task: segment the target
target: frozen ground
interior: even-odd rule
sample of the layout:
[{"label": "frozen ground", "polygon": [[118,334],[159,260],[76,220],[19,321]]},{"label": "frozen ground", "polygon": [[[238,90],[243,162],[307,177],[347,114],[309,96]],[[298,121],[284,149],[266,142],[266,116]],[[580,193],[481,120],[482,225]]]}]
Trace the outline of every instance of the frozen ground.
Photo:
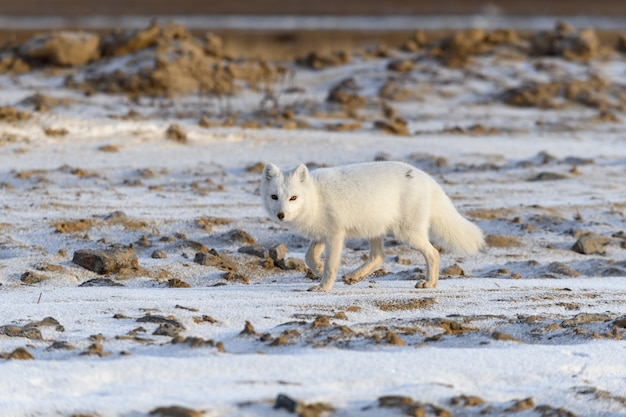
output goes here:
[{"label": "frozen ground", "polygon": [[[626,415],[626,283],[626,120],[623,112],[625,63],[619,54],[581,64],[558,58],[480,57],[464,69],[446,67],[431,59],[418,60],[410,73],[393,79],[414,98],[393,103],[394,111],[407,122],[409,137],[389,135],[375,128],[380,109],[370,103],[355,117],[326,109],[328,90],[352,75],[363,97],[374,97],[389,76],[388,62],[408,55],[355,59],[349,64],[317,71],[295,67],[287,87],[296,92],[278,96],[280,106],[293,108],[302,124],[281,122],[265,129],[245,129],[214,124],[234,113],[245,122],[258,118],[262,92],[244,89],[228,101],[190,96],[173,99],[131,99],[121,95],[79,92],[64,86],[65,71],[44,70],[0,77],[0,106],[14,106],[31,117],[0,119],[0,202],[0,355],[0,396],[0,416],[144,416],[160,407],[187,407],[185,415],[240,416],[289,415],[288,401],[276,400],[281,393],[297,401],[299,415],[436,415],[605,416]],[[331,293],[307,293],[312,281],[302,272],[272,268],[264,259],[238,252],[241,246],[287,244],[289,257],[303,259],[306,241],[266,218],[258,199],[259,169],[261,163],[333,165],[377,159],[403,159],[429,172],[439,181],[461,211],[483,228],[491,246],[477,256],[460,258],[450,253],[442,253],[442,277],[437,289],[415,290],[415,274],[423,273],[423,259],[412,250],[388,240],[385,268],[353,287],[338,282]],[[507,106],[499,98],[502,90],[533,82],[579,79],[588,82],[593,76],[604,80],[595,91],[607,100],[601,107],[557,96],[548,108]],[[139,265],[104,277],[72,262],[76,250],[108,248],[115,244],[133,246]],[[212,248],[232,263],[235,272],[194,263],[195,254]],[[356,266],[367,252],[365,243],[351,240],[344,251],[342,273]],[[597,253],[580,254],[571,248],[587,231],[595,235]],[[46,111],[37,111],[29,99],[35,92],[52,99]],[[347,124],[358,121],[353,131],[328,131],[331,123]],[[73,75],[76,79],[106,69],[104,64]],[[177,122],[187,138],[165,134]],[[164,251],[165,257],[153,257],[154,250]],[[197,124],[206,115],[211,123]]]}]

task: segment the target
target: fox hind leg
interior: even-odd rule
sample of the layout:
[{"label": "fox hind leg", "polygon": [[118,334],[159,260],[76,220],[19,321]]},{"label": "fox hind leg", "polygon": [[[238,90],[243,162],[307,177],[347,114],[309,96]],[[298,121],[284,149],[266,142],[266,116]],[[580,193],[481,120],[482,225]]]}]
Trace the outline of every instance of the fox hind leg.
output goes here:
[{"label": "fox hind leg", "polygon": [[344,276],[344,282],[349,285],[357,283],[373,272],[384,260],[384,250],[383,237],[378,237],[369,240],[370,250],[370,255],[368,260],[356,270],[349,273]]},{"label": "fox hind leg", "polygon": [[437,284],[439,272],[439,259],[440,261],[439,253],[435,247],[433,247],[428,238],[427,232],[422,234],[417,234],[411,237],[408,242],[411,246],[420,252],[424,257],[426,262],[427,272],[426,279],[419,280],[415,287],[418,288],[435,288]]}]

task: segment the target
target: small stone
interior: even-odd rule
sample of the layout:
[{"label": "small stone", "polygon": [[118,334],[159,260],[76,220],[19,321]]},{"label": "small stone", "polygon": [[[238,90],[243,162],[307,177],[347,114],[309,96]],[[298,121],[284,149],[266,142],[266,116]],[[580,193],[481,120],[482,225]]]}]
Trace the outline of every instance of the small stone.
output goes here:
[{"label": "small stone", "polygon": [[321,328],[328,327],[330,324],[329,318],[328,316],[320,315],[313,322],[311,327],[315,329],[317,328]]},{"label": "small stone", "polygon": [[521,339],[516,338],[506,333],[496,331],[492,333],[491,337],[495,340],[500,341],[511,341],[521,343]]},{"label": "small stone", "polygon": [[378,398],[378,403],[379,407],[388,407],[392,408],[401,407],[412,404],[413,403],[413,399],[407,396],[393,395],[388,395],[386,396],[382,396]]},{"label": "small stone", "polygon": [[529,177],[528,181],[548,181],[561,180],[569,178],[568,176],[562,174],[550,172],[542,172],[530,178]]},{"label": "small stone", "polygon": [[255,330],[253,326],[250,321],[246,321],[245,324],[244,328],[240,333],[240,335],[249,336],[256,336],[258,335]]},{"label": "small stone", "polygon": [[96,279],[91,279],[84,282],[79,285],[79,287],[112,287],[125,286],[122,284],[114,281],[108,278],[94,278]]},{"label": "small stone", "polygon": [[593,323],[602,322],[609,320],[610,318],[607,314],[591,313],[580,313],[572,318],[564,320],[561,324],[562,327],[575,327],[580,325]]},{"label": "small stone", "polygon": [[136,322],[146,323],[144,322],[151,323],[164,324],[168,324],[181,330],[185,330],[184,326],[172,316],[165,317],[160,315],[147,315],[137,319]]},{"label": "small stone", "polygon": [[20,281],[21,281],[26,284],[30,285],[39,283],[47,279],[47,277],[41,274],[38,274],[32,271],[27,271],[20,276]]},{"label": "small stone", "polygon": [[217,237],[230,243],[235,243],[253,245],[256,243],[256,239],[255,239],[248,233],[242,230],[234,229]]},{"label": "small stone", "polygon": [[280,244],[270,248],[269,253],[269,257],[275,261],[273,262],[278,262],[283,260],[288,251],[288,249],[285,244]]},{"label": "small stone", "polygon": [[295,413],[298,407],[298,402],[290,397],[284,394],[278,394],[274,405],[274,409],[284,409],[291,413]]},{"label": "small stone", "polygon": [[281,269],[286,270],[293,270],[304,273],[308,272],[308,268],[305,263],[305,262],[299,259],[293,258],[290,258],[276,262],[275,261],[275,265]]},{"label": "small stone", "polygon": [[156,259],[163,259],[167,258],[167,254],[165,251],[161,250],[154,250],[151,255],[151,258]]},{"label": "small stone", "polygon": [[173,279],[168,280],[168,287],[173,288],[191,288],[190,284],[184,281],[177,278],[173,278]]},{"label": "small stone", "polygon": [[464,270],[457,264],[456,263],[452,265],[443,269],[441,272],[444,275],[452,275],[465,276]]},{"label": "small stone", "polygon": [[35,359],[33,355],[27,350],[21,347],[16,349],[6,356],[6,359],[11,360],[33,360]]},{"label": "small stone", "polygon": [[183,329],[182,328],[171,323],[160,323],[158,328],[152,333],[153,335],[173,337],[177,336]]},{"label": "small stone", "polygon": [[534,403],[533,399],[531,397],[521,400],[515,400],[515,401],[513,405],[505,409],[506,412],[518,412],[528,410],[534,408]]},{"label": "small stone", "polygon": [[202,417],[204,414],[204,412],[180,406],[171,406],[167,407],[160,407],[156,408],[149,412],[149,416],[162,417]]},{"label": "small stone", "polygon": [[146,247],[151,247],[152,245],[152,243],[147,236],[143,236],[135,243],[139,246]]},{"label": "small stone", "polygon": [[178,124],[174,123],[167,128],[166,133],[166,138],[179,143],[186,143],[187,139],[187,134]]},{"label": "small stone", "polygon": [[580,273],[576,270],[568,265],[561,262],[556,261],[551,263],[547,267],[547,271],[554,273],[571,277],[575,277],[580,276]]},{"label": "small stone", "polygon": [[394,332],[392,331],[387,331],[384,338],[386,342],[392,345],[397,346],[406,346],[406,342],[399,336]]},{"label": "small stone", "polygon": [[0,335],[4,335],[10,337],[22,337],[33,340],[42,340],[42,336],[40,331],[35,327],[27,326],[9,325],[0,326]]},{"label": "small stone", "polygon": [[219,253],[214,249],[210,249],[208,253],[200,252],[196,253],[194,260],[195,263],[206,266],[212,266],[230,272],[236,272],[236,266],[234,262],[224,255]]}]

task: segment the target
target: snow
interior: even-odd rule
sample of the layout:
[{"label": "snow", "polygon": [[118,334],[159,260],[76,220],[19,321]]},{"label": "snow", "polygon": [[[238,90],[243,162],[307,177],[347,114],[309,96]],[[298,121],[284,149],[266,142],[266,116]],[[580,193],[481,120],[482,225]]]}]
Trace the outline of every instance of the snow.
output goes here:
[{"label": "snow", "polygon": [[[0,416],[64,415],[144,416],[159,406],[178,405],[203,411],[210,416],[286,416],[288,411],[272,409],[277,395],[282,393],[305,403],[325,402],[335,409],[334,415],[397,415],[398,410],[378,407],[379,396],[403,395],[452,410],[455,415],[475,416],[491,407],[493,415],[503,414],[517,401],[532,397],[534,404],[562,408],[581,416],[612,416],[626,413],[626,345],[616,320],[626,315],[626,251],[619,237],[613,237],[605,255],[581,255],[570,250],[579,228],[610,237],[625,229],[626,120],[606,124],[586,122],[596,112],[576,105],[560,109],[513,108],[497,102],[480,102],[494,85],[468,85],[457,71],[450,70],[463,94],[449,99],[434,92],[422,102],[407,102],[395,108],[409,119],[410,130],[423,132],[407,138],[390,136],[370,129],[342,133],[319,130],[201,128],[194,119],[176,118],[148,100],[135,104],[148,115],[142,120],[116,120],[107,116],[125,114],[136,105],[123,97],[97,94],[18,123],[0,122],[2,133],[16,136],[17,141],[3,141],[0,156],[0,232],[0,325],[20,326],[52,316],[62,327],[40,326],[41,341],[0,334],[0,354],[25,346],[36,360],[0,360]],[[285,167],[304,162],[332,165],[371,160],[383,152],[391,158],[417,161],[415,154],[446,158],[448,164],[432,171],[461,212],[469,214],[494,210],[494,217],[476,215],[474,219],[487,234],[517,236],[522,246],[492,247],[472,258],[442,253],[442,267],[460,264],[466,276],[442,277],[436,289],[417,290],[408,272],[424,265],[421,257],[406,247],[387,244],[386,274],[349,287],[339,281],[331,293],[307,293],[312,282],[296,271],[254,269],[248,285],[224,280],[217,269],[194,264],[191,250],[158,240],[178,233],[229,255],[240,265],[259,261],[236,252],[240,244],[222,240],[218,235],[233,229],[245,230],[262,244],[287,243],[289,255],[302,260],[307,242],[266,218],[258,197],[258,174],[245,169],[258,162],[272,162]],[[78,287],[98,275],[71,262],[75,250],[107,247],[106,243],[135,243],[144,235],[152,239],[153,248],[134,247],[145,275],[125,279],[113,277],[123,287]],[[2,75],[0,105],[15,105],[35,91],[60,97],[80,97],[78,93],[63,89],[56,78],[37,73],[20,77],[18,82]],[[158,324],[136,321],[149,314],[174,318],[184,326],[183,337],[197,337],[207,342],[198,347],[153,334]],[[299,82],[319,92],[355,69],[347,66],[319,73],[305,71]],[[446,127],[478,124],[514,129],[485,136],[440,132]],[[86,233],[55,233],[53,222],[85,218],[96,224]],[[341,267],[342,273],[357,265],[367,251],[362,242],[348,242]],[[373,92],[385,62],[374,61],[367,76],[368,65],[360,63],[359,81]],[[103,219],[117,209],[148,226],[136,229],[107,224]],[[62,267],[44,271],[45,282],[27,285],[19,280],[25,271],[40,271],[44,263]],[[163,132],[175,121],[188,132],[187,144],[166,140]],[[487,406],[465,407],[451,405],[451,398],[461,395],[479,395]],[[209,216],[230,219],[208,232],[197,226],[196,220]],[[508,81],[515,77],[507,68],[500,71],[485,60],[485,73]],[[568,178],[555,181],[527,181],[544,170],[564,174]],[[576,278],[550,271],[553,262],[568,264],[580,273]],[[602,66],[616,80],[626,71],[623,59]],[[268,333],[274,341],[288,329],[299,334],[276,347],[261,338]],[[564,321],[592,313],[605,317],[568,328]],[[202,106],[195,97],[169,102],[171,108]],[[565,157],[592,158],[592,164],[578,166],[575,175]],[[442,331],[445,320],[459,323],[465,329],[457,334]],[[405,347],[384,342],[388,330],[402,337]],[[181,278],[192,288],[167,288],[167,278]],[[45,127],[67,128],[66,136],[46,136]],[[102,345],[103,355],[83,355],[95,341]],[[570,128],[543,130],[536,122],[542,120]],[[541,151],[557,159],[546,164],[533,162]],[[328,328],[313,328],[318,316],[330,316]],[[168,251],[167,259],[151,259],[155,247]],[[50,349],[54,341],[66,341],[73,349]],[[256,335],[240,335],[247,321],[253,325]],[[251,98],[233,103],[244,108],[258,104]],[[102,152],[101,145],[116,145],[120,152]],[[497,340],[495,332],[507,333],[514,340]],[[409,259],[410,267],[394,261],[395,255]],[[542,415],[536,406],[522,415]],[[87,171],[83,177],[71,172],[76,167]],[[354,333],[340,336],[342,325]],[[208,314],[215,322],[197,319]],[[573,74],[581,68],[567,64]],[[495,163],[497,169],[480,168]]]}]

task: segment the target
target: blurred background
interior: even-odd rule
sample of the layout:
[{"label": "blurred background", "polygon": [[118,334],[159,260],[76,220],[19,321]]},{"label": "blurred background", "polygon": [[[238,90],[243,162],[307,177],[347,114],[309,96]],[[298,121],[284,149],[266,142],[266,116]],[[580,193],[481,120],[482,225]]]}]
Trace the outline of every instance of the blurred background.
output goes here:
[{"label": "blurred background", "polygon": [[6,47],[23,41],[38,32],[63,29],[80,29],[103,33],[115,29],[146,28],[152,19],[180,23],[193,32],[201,33],[209,31],[223,38],[225,50],[232,55],[251,54],[267,59],[290,58],[306,51],[351,48],[374,43],[396,45],[407,39],[414,30],[426,30],[430,40],[446,36],[452,31],[474,27],[489,29],[509,28],[517,30],[522,36],[526,32],[553,28],[556,21],[564,20],[578,28],[593,27],[604,41],[613,42],[617,34],[626,32],[626,0],[531,0],[517,1],[451,0],[424,1],[416,0],[230,0],[224,1],[204,0],[0,0],[0,46]]}]

